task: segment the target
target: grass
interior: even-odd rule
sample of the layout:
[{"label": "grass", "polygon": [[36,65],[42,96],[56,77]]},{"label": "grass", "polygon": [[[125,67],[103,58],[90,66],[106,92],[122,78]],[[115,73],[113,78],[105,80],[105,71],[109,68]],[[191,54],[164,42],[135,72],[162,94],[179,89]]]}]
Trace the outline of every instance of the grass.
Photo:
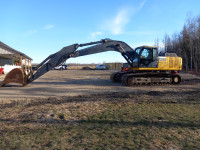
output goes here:
[{"label": "grass", "polygon": [[177,96],[177,93],[153,93],[141,94],[114,93],[98,95],[94,95],[71,97],[53,98],[46,100],[40,100],[31,102],[27,104],[0,104],[0,145],[1,149],[198,149],[200,145],[200,99],[198,99],[200,95],[198,91],[190,94],[185,93],[184,96]]}]

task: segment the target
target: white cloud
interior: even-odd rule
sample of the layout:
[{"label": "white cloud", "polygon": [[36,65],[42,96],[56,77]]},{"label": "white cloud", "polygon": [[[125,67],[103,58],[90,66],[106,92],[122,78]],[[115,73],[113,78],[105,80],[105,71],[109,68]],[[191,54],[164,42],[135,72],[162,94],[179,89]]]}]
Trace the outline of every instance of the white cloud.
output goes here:
[{"label": "white cloud", "polygon": [[138,9],[135,10],[138,11],[141,9],[142,9],[142,8],[146,2],[147,1],[143,1],[138,8]]},{"label": "white cloud", "polygon": [[44,30],[48,30],[54,28],[55,26],[51,24],[49,24],[45,26],[44,29]]},{"label": "white cloud", "polygon": [[121,34],[123,31],[123,27],[125,27],[126,23],[127,25],[130,20],[130,16],[128,15],[128,11],[124,9],[125,10],[121,10],[120,13],[119,11],[116,17],[111,21],[114,23],[110,24],[113,26],[109,26],[112,28],[110,28],[113,34],[118,35],[116,34]]},{"label": "white cloud", "polygon": [[145,45],[148,46],[154,46],[154,42],[150,41],[145,41],[143,42],[138,42],[132,43],[129,45],[133,48],[134,48]]},{"label": "white cloud", "polygon": [[24,34],[23,35],[24,37],[28,37],[36,33],[38,31],[34,30],[30,30],[28,31]]},{"label": "white cloud", "polygon": [[129,7],[121,9],[119,12],[117,12],[116,16],[111,19],[108,20],[110,21],[105,21],[104,25],[103,26],[104,29],[110,31],[112,34],[117,35],[122,34],[126,25],[130,22],[131,18],[131,16],[142,9],[145,3],[145,1],[143,1],[138,7],[132,8]]},{"label": "white cloud", "polygon": [[92,32],[91,35],[92,38],[96,38],[98,36],[103,35],[103,33],[99,31],[95,32]]},{"label": "white cloud", "polygon": [[112,34],[117,35],[122,33],[123,31],[123,29],[125,26],[130,20],[130,16],[127,10],[128,9],[122,9],[122,11],[121,9],[113,19],[109,19],[109,21],[106,21],[105,26],[104,24],[105,28],[104,26],[105,30],[106,30],[110,31]]},{"label": "white cloud", "polygon": [[36,33],[36,30],[30,30],[29,29],[28,34],[32,35],[32,34]]},{"label": "white cloud", "polygon": [[161,31],[154,31],[156,30],[152,31],[144,30],[146,31],[136,31],[126,32],[127,35],[137,35],[141,36],[150,35],[160,35],[164,33]]}]

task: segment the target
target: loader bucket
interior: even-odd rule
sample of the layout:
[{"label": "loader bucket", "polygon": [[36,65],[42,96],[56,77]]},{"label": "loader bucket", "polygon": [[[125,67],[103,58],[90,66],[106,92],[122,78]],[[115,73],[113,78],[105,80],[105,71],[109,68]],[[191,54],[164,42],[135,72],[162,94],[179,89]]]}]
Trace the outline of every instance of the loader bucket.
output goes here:
[{"label": "loader bucket", "polygon": [[11,70],[6,76],[5,78],[0,85],[0,87],[4,86],[5,84],[12,83],[18,83],[23,85],[24,86],[25,86],[27,81],[26,76],[23,71],[23,70],[19,68],[14,68],[16,69]]}]

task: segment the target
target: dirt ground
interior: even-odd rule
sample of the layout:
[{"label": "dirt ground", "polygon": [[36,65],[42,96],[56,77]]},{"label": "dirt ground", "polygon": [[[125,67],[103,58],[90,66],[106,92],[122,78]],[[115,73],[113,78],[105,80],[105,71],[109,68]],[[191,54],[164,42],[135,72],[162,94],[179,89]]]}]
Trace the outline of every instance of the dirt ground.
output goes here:
[{"label": "dirt ground", "polygon": [[[182,79],[182,83],[178,85],[152,86],[147,85],[128,87],[121,84],[123,83],[113,83],[110,79],[110,74],[115,71],[109,70],[68,70],[60,71],[52,70],[30,84],[24,87],[20,85],[8,85],[5,87],[0,88],[0,103],[6,103],[13,100],[18,100],[16,101],[25,100],[32,100],[40,98],[58,97],[67,96],[73,96],[87,94],[110,92],[125,92],[129,93],[129,92],[137,94],[137,93],[141,94],[150,92],[154,93],[159,92],[176,92],[180,93],[191,92],[196,91],[194,92],[200,91],[200,78],[199,76],[183,73],[181,73]],[[4,76],[0,76],[1,81]]]},{"label": "dirt ground", "polygon": [[[199,149],[200,145],[200,83],[200,77],[194,75],[182,73],[181,74],[183,80],[181,84],[175,85],[152,86],[148,85],[128,87],[118,83],[112,83],[109,78],[113,71],[109,70],[66,70],[64,71],[51,71],[32,83],[24,87],[20,85],[10,85],[0,88],[0,145],[1,149],[145,149],[159,149],[163,150],[176,149]],[[1,80],[4,77],[0,76]]]}]

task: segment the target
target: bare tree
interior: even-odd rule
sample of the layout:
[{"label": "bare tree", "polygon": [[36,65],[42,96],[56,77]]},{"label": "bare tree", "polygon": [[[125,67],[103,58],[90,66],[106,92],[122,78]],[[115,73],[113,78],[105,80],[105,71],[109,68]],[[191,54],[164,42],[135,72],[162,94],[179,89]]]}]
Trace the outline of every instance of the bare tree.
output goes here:
[{"label": "bare tree", "polygon": [[[186,21],[181,32],[179,33],[174,33],[171,37],[166,33],[165,33],[163,41],[166,53],[167,52],[171,52],[176,53],[183,58],[183,69],[185,69],[187,71],[191,70],[192,72],[193,70],[197,73],[199,70],[200,72],[200,15],[197,17],[192,17],[191,13],[189,13],[188,18],[187,16]],[[159,45],[159,39],[156,39],[155,41],[155,45]]]}]

